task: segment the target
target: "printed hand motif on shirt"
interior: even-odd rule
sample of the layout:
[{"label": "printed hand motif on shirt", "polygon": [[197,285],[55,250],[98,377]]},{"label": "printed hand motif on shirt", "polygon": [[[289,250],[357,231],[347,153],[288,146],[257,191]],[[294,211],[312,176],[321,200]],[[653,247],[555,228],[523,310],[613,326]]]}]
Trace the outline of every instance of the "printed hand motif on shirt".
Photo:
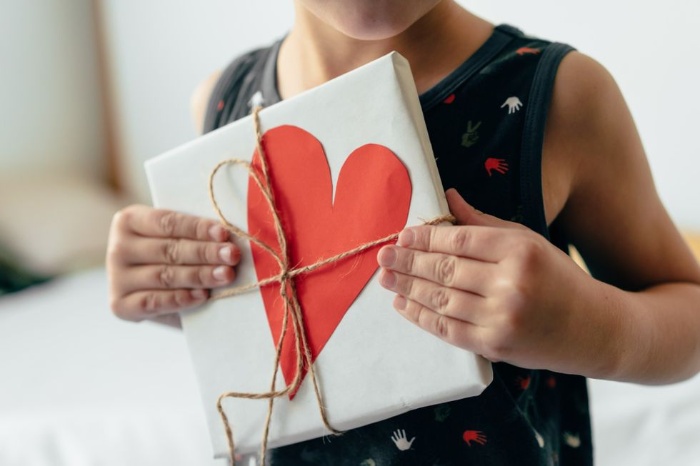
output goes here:
[{"label": "printed hand motif on shirt", "polygon": [[443,422],[450,416],[451,412],[451,407],[447,404],[443,404],[437,406],[434,410],[434,417],[436,422]]},{"label": "printed hand motif on shirt", "polygon": [[502,108],[506,106],[508,106],[508,114],[512,114],[516,112],[521,108],[523,104],[517,96],[512,96],[508,98],[507,98],[505,102],[502,104],[500,108]]},{"label": "printed hand motif on shirt", "polygon": [[467,132],[462,135],[461,145],[468,148],[474,145],[478,141],[479,137],[477,130],[480,127],[482,122],[480,121],[475,124],[474,125],[470,119],[467,124]]},{"label": "printed hand motif on shirt", "polygon": [[574,448],[579,448],[581,445],[581,440],[579,435],[577,434],[573,434],[568,432],[564,432],[563,437],[564,441],[569,447]]},{"label": "printed hand motif on shirt", "polygon": [[493,158],[487,158],[484,164],[484,166],[489,176],[492,176],[492,171],[496,170],[495,171],[501,174],[505,174],[509,169],[508,165],[505,161],[505,159]]},{"label": "printed hand motif on shirt", "polygon": [[483,432],[474,430],[466,430],[463,434],[463,439],[470,448],[472,446],[471,441],[479,445],[485,445],[487,442],[487,438]]},{"label": "printed hand motif on shirt", "polygon": [[540,50],[535,48],[525,47],[519,47],[521,48],[517,49],[515,53],[520,56],[522,56],[526,54],[530,54],[535,55],[540,53]]},{"label": "printed hand motif on shirt", "polygon": [[258,91],[253,94],[248,103],[249,108],[252,109],[256,107],[261,107],[265,105],[265,100],[261,91]]},{"label": "printed hand motif on shirt", "polygon": [[408,442],[405,430],[398,430],[393,433],[391,439],[400,451],[405,451],[410,449],[412,444],[416,438],[414,437]]},{"label": "printed hand motif on shirt", "polygon": [[544,448],[545,444],[545,441],[541,434],[535,430],[533,429],[534,434],[536,438],[537,442],[540,447],[540,448]]},{"label": "printed hand motif on shirt", "polygon": [[529,376],[525,376],[527,377],[517,377],[515,381],[518,387],[522,390],[526,390],[529,388],[531,381],[531,377]]}]

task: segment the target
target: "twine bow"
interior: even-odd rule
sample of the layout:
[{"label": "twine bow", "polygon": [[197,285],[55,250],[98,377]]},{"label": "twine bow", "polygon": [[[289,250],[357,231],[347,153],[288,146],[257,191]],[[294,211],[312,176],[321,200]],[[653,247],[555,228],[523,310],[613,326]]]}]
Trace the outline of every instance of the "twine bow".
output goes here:
[{"label": "twine bow", "polygon": [[[222,225],[235,236],[250,241],[272,256],[278,264],[280,272],[276,275],[256,282],[220,291],[212,295],[212,299],[218,299],[234,296],[275,283],[279,284],[280,294],[285,305],[281,334],[277,343],[272,377],[269,391],[260,393],[234,392],[224,392],[217,399],[217,409],[224,425],[229,451],[231,465],[235,466],[235,446],[232,428],[223,407],[223,401],[227,398],[256,399],[268,399],[268,409],[263,432],[260,456],[261,464],[265,464],[265,460],[274,400],[298,389],[302,381],[304,366],[308,367],[314,390],[321,419],[325,427],[332,433],[338,435],[343,433],[331,426],[327,418],[320,388],[312,362],[311,352],[305,331],[303,314],[297,293],[294,277],[305,274],[363,252],[378,245],[393,241],[398,238],[398,232],[376,240],[362,244],[352,249],[303,267],[294,267],[290,266],[287,240],[276,204],[271,186],[266,157],[263,147],[259,115],[261,107],[256,106],[252,113],[256,139],[256,148],[259,156],[261,176],[251,163],[242,159],[232,158],[219,162],[210,173],[208,186],[211,203]],[[241,165],[247,168],[251,177],[259,187],[272,213],[280,250],[276,251],[267,244],[230,223],[221,210],[215,196],[213,187],[215,175],[225,165]],[[279,362],[290,319],[294,338],[297,357],[295,377],[288,386],[280,390],[275,389],[279,367]],[[424,223],[430,225],[436,225],[446,221],[454,223],[456,219],[451,215],[444,215]]]}]

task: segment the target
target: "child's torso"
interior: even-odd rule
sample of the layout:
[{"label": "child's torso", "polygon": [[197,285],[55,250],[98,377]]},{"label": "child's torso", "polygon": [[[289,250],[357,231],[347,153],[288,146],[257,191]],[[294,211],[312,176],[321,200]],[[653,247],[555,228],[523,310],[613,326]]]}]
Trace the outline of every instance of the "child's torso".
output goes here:
[{"label": "child's torso", "polygon": [[[569,48],[524,36],[513,28],[501,25],[477,52],[444,80],[421,96],[421,103],[444,189],[456,188],[468,202],[483,212],[524,224],[563,247],[566,241],[546,225],[541,186],[541,154],[545,119],[557,64]],[[494,365],[495,380],[480,396],[416,410],[384,421],[350,431],[340,437],[314,440],[273,450],[270,454],[272,465],[386,466],[391,465],[469,465],[592,464],[592,450],[586,381],[581,377],[519,368],[501,363]],[[269,105],[279,101],[275,79],[278,42],[271,47],[254,51],[240,58],[225,71],[215,89],[206,115],[205,130],[209,131],[249,114],[252,101]],[[405,435],[411,446],[400,440]]]}]

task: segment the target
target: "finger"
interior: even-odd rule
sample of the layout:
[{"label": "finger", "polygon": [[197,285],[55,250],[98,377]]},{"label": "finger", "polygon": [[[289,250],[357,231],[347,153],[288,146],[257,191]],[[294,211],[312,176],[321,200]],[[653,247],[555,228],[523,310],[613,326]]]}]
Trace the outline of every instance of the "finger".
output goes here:
[{"label": "finger", "polygon": [[208,294],[207,290],[197,289],[190,290],[184,289],[176,290],[157,290],[141,291],[129,294],[118,300],[112,303],[112,309],[115,315],[123,319],[133,321],[141,321],[147,319],[163,318],[163,316],[196,307],[204,303],[208,299]]},{"label": "finger", "polygon": [[458,224],[463,225],[487,226],[519,229],[525,227],[517,223],[506,221],[479,211],[466,202],[456,189],[452,188],[446,191],[446,196],[450,210],[457,220]]},{"label": "finger", "polygon": [[165,265],[145,265],[131,268],[128,274],[124,272],[119,291],[122,295],[139,290],[177,289],[188,288],[214,288],[230,284],[235,278],[235,272],[233,267],[224,265],[216,266]]},{"label": "finger", "polygon": [[237,246],[229,242],[218,243],[216,242],[169,238],[139,238],[134,238],[129,242],[124,242],[122,249],[122,262],[135,265],[142,264],[169,264],[192,265],[204,264],[217,265],[236,265],[240,260],[240,251]]},{"label": "finger", "polygon": [[394,246],[385,246],[378,253],[378,261],[381,266],[400,273],[418,277],[453,288],[464,290],[484,296],[494,275],[496,264],[462,257],[452,254],[435,253]]},{"label": "finger", "polygon": [[423,329],[445,341],[455,346],[469,350],[477,354],[482,354],[481,333],[481,328],[471,323],[440,314],[435,312],[419,303],[398,294],[394,301],[394,307],[408,320]]},{"label": "finger", "polygon": [[217,221],[163,209],[155,209],[145,206],[131,206],[115,214],[114,222],[117,228],[142,236],[168,238],[172,237],[205,241],[226,241],[229,237],[228,231],[220,225]]},{"label": "finger", "polygon": [[513,243],[517,237],[513,235],[513,230],[481,226],[417,226],[404,229],[399,235],[396,246],[422,251],[449,254],[484,262],[496,263],[506,257]]},{"label": "finger", "polygon": [[477,310],[483,306],[484,298],[479,295],[438,285],[430,281],[382,269],[379,278],[380,284],[387,289],[391,290],[408,299],[416,302],[438,314],[473,323],[479,325],[484,319]]}]

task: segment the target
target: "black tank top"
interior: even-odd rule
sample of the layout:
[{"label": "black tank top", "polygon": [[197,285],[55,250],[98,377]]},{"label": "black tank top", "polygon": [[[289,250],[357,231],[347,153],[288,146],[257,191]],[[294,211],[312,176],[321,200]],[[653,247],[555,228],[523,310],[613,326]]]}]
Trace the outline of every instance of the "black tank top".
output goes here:
[{"label": "black tank top", "polygon": [[[493,34],[478,51],[438,84],[419,97],[444,188],[456,188],[467,201],[481,211],[528,226],[566,251],[567,243],[555,225],[546,225],[541,184],[541,156],[546,118],[558,64],[571,47],[526,36],[513,27],[503,25],[495,28]],[[586,378],[540,370],[529,370],[498,362],[494,367],[494,381],[480,396],[420,409],[383,421],[349,431],[338,437],[326,437],[272,450],[269,455],[271,465],[377,466],[538,465],[592,465],[592,443]],[[205,117],[205,131],[210,131],[249,114],[253,104],[271,105],[281,100],[276,87],[276,61],[281,40],[271,46],[252,51],[236,59],[226,68],[214,89]]]}]

